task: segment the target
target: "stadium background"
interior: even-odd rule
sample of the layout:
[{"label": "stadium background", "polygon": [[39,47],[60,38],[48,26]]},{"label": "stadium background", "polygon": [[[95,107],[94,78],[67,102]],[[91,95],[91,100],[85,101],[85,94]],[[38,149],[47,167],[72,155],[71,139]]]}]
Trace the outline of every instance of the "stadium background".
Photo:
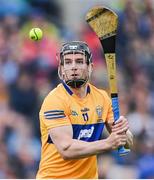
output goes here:
[{"label": "stadium background", "polygon": [[[89,8],[95,5],[106,5],[116,11],[119,16],[119,23],[117,43],[118,79],[121,113],[127,117],[130,123],[130,128],[134,134],[134,147],[131,153],[127,157],[119,158],[115,152],[105,153],[98,156],[99,170],[99,178],[154,178],[154,85],[154,0],[83,0],[8,0],[1,0],[0,11],[0,111],[0,178],[35,178],[35,174],[37,170],[40,156],[40,139],[38,113],[41,104],[44,97],[53,87],[59,83],[57,75],[57,64],[55,56],[62,42],[73,40],[85,40],[89,45],[93,54],[93,58],[95,65],[95,69],[92,79],[93,84],[108,91],[107,75],[105,61],[103,61],[102,50],[99,42],[84,20],[85,15]],[[44,37],[42,41],[38,42],[33,42],[28,39],[28,32],[33,27],[41,27],[44,33]]]}]

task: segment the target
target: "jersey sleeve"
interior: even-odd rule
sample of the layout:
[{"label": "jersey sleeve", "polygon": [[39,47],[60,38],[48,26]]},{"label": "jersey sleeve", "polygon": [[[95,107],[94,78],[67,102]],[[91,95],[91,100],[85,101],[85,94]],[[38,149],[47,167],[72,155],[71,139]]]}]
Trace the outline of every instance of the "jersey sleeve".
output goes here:
[{"label": "jersey sleeve", "polygon": [[71,124],[68,117],[69,111],[69,110],[66,99],[60,97],[55,95],[56,94],[51,94],[46,97],[44,101],[39,114],[40,118],[40,119],[47,128],[48,130],[52,128],[58,127],[60,126],[69,125]]}]

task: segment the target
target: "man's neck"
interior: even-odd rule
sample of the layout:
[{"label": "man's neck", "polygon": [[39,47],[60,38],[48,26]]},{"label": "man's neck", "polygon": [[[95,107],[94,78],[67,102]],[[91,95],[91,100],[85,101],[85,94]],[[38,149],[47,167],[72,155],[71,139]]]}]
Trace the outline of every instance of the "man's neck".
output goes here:
[{"label": "man's neck", "polygon": [[80,98],[82,98],[86,97],[87,93],[87,89],[88,85],[87,82],[85,85],[80,88],[70,88],[73,93]]}]

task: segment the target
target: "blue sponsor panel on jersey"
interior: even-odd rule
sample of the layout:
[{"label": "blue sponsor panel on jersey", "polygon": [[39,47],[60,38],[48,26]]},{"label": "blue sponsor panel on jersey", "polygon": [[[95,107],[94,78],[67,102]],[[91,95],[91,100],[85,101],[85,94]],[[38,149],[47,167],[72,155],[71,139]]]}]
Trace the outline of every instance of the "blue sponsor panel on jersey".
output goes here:
[{"label": "blue sponsor panel on jersey", "polygon": [[104,123],[102,122],[103,123],[91,124],[86,125],[74,124],[72,125],[73,129],[73,139],[76,139],[85,141],[90,142],[98,140],[102,137],[101,136],[104,126]]},{"label": "blue sponsor panel on jersey", "polygon": [[[102,132],[104,127],[104,123],[99,123],[95,124],[82,125],[78,124],[72,124],[73,130],[73,139],[76,139],[85,141],[90,142],[98,140],[100,140]],[[51,139],[50,135],[48,135],[48,139],[47,142],[49,143],[53,143],[52,139]]]}]

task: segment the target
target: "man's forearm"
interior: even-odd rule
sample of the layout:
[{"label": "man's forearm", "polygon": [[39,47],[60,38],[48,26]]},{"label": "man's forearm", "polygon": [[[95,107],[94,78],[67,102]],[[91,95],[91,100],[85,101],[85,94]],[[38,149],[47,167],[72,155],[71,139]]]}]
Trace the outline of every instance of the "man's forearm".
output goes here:
[{"label": "man's forearm", "polygon": [[66,148],[65,149],[63,152],[63,158],[66,159],[74,159],[85,158],[90,156],[95,155],[108,150],[110,149],[109,142],[108,144],[107,139],[95,141],[96,142],[87,142],[79,140],[72,139],[71,145]]}]

